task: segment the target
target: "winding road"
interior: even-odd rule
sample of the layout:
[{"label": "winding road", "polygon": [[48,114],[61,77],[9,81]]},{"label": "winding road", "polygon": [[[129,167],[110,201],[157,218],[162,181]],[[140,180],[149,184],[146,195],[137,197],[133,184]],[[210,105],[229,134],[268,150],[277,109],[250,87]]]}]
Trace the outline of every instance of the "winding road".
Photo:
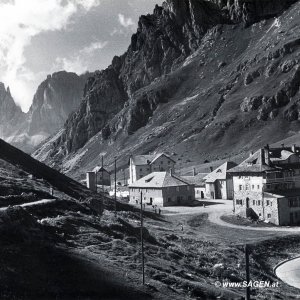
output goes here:
[{"label": "winding road", "polygon": [[300,257],[298,257],[290,260],[279,265],[275,270],[276,276],[289,285],[300,289]]},{"label": "winding road", "polygon": [[191,207],[167,207],[162,210],[162,214],[167,216],[178,215],[190,215],[208,213],[208,219],[210,222],[218,225],[224,227],[239,229],[257,231],[285,232],[296,232],[294,233],[300,232],[300,227],[288,227],[290,226],[282,227],[255,227],[239,225],[232,224],[221,220],[221,216],[228,215],[232,214],[233,205],[232,207],[232,201],[228,200],[209,200],[205,202],[213,203],[204,207],[203,205]]}]

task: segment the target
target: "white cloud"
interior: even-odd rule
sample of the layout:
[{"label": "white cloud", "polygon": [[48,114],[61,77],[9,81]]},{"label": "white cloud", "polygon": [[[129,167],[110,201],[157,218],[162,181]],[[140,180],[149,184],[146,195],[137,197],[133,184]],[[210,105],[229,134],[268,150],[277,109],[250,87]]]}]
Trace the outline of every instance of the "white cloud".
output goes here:
[{"label": "white cloud", "polygon": [[57,58],[54,67],[53,65],[53,70],[51,73],[55,71],[61,70],[65,70],[69,72],[74,72],[78,74],[82,74],[88,71],[88,66],[84,60],[79,56],[74,56],[70,58],[60,58],[62,57]]},{"label": "white cloud", "polygon": [[119,23],[122,24],[120,25],[126,28],[135,26],[135,24],[133,20],[131,19],[133,18],[128,17],[130,18],[127,18],[122,14],[119,13],[118,16]]},{"label": "white cloud", "polygon": [[93,42],[89,45],[85,47],[81,50],[79,51],[83,54],[90,54],[97,50],[100,50],[107,46],[108,42],[106,41],[104,42]]},{"label": "white cloud", "polygon": [[108,42],[106,41],[103,42],[99,41],[95,41],[97,42],[93,42],[89,45],[81,49],[70,57],[66,58],[58,57],[55,62],[54,66],[52,68],[52,72],[60,70],[65,70],[70,72],[74,72],[78,74],[82,74],[89,70],[88,65],[89,57],[95,53],[98,49],[98,51],[102,49],[107,46]]},{"label": "white cloud", "polygon": [[31,44],[32,38],[44,32],[51,31],[56,31],[65,29],[71,21],[72,17],[80,10],[87,11],[100,4],[99,0],[17,0],[6,2],[0,2],[0,80],[11,87],[11,90],[16,102],[20,104],[24,110],[27,110],[31,102],[34,91],[32,80],[35,76],[32,72],[24,67],[26,60],[24,53],[25,48]]}]

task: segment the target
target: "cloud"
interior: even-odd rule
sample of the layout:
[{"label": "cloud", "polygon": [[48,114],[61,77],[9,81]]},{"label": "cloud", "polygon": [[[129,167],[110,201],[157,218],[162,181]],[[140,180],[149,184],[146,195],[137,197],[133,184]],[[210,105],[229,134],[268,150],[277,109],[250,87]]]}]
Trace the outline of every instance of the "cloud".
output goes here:
[{"label": "cloud", "polygon": [[127,18],[122,14],[119,13],[118,16],[119,23],[124,27],[127,28],[135,26],[135,24],[133,20],[131,19],[133,18],[128,17],[130,18]]},{"label": "cloud", "polygon": [[97,51],[101,50],[107,46],[108,42],[106,41],[102,42],[100,41],[96,41],[81,49],[74,54],[70,57],[68,58],[62,57],[58,57],[55,62],[54,66],[52,68],[52,72],[60,70],[65,70],[70,72],[74,72],[78,74],[82,74],[89,70],[89,66],[88,68],[89,62],[88,64],[90,55],[91,56]]},{"label": "cloud", "polygon": [[89,45],[85,47],[81,50],[80,49],[80,53],[85,54],[90,54],[97,50],[100,50],[107,46],[108,42],[107,41],[103,42],[99,42],[101,41],[97,42],[93,42]]},{"label": "cloud", "polygon": [[59,31],[65,29],[70,23],[73,17],[77,12],[81,11],[85,12],[100,4],[99,0],[17,0],[13,1],[0,2],[0,80],[11,87],[11,91],[16,101],[26,111],[31,103],[34,90],[32,82],[35,77],[34,73],[24,67],[26,62],[24,51],[31,43],[32,38],[44,32],[51,31]]}]

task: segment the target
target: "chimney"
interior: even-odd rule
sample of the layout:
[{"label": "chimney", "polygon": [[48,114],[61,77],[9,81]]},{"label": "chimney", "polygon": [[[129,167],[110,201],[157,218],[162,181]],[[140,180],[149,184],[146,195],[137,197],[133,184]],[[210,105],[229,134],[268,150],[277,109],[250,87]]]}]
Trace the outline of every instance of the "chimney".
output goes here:
[{"label": "chimney", "polygon": [[173,176],[173,169],[171,168],[170,167],[169,172],[170,176]]},{"label": "chimney", "polygon": [[213,168],[214,167],[210,166],[210,172],[213,172]]},{"label": "chimney", "polygon": [[196,176],[196,170],[197,169],[193,168],[193,176]]},{"label": "chimney", "polygon": [[86,175],[86,180],[87,188],[93,190],[91,191],[96,191],[97,187],[96,182],[96,176],[95,172],[87,172]]},{"label": "chimney", "polygon": [[264,155],[264,164],[266,165],[270,165],[270,160],[269,149],[268,145],[263,149]]},{"label": "chimney", "polygon": [[250,151],[249,157],[250,157],[255,153],[253,151]]},{"label": "chimney", "polygon": [[292,147],[292,152],[296,153],[297,147],[297,145],[295,143]]}]

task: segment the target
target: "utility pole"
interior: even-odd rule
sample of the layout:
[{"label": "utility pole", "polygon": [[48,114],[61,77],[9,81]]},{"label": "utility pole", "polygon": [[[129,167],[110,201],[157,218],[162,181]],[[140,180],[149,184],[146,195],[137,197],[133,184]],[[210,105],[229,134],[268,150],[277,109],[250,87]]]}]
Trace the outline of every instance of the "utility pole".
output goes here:
[{"label": "utility pole", "polygon": [[103,167],[104,169],[103,158],[103,154],[101,160],[102,169],[101,167],[102,172],[101,176],[102,174],[102,191],[104,194],[104,177],[103,176],[104,172]]},{"label": "utility pole", "polygon": [[116,161],[117,161],[115,157],[114,166],[114,172],[115,182],[115,186],[114,201],[115,202],[114,205],[115,214],[116,216],[117,206],[117,198],[116,194],[117,186],[117,174],[116,165]]},{"label": "utility pole", "polygon": [[140,202],[140,214],[141,232],[141,248],[142,270],[142,282],[144,286],[145,284],[145,276],[144,259],[144,249],[143,232],[143,209],[142,196],[143,196],[141,191]]},{"label": "utility pole", "polygon": [[250,287],[249,285],[250,281],[250,277],[249,260],[249,247],[246,243],[245,248],[245,254],[246,270],[246,279],[247,283],[246,292],[246,300],[250,300]]},{"label": "utility pole", "polygon": [[96,194],[98,191],[98,185],[97,184],[98,172],[96,168],[95,177],[95,184]]}]

